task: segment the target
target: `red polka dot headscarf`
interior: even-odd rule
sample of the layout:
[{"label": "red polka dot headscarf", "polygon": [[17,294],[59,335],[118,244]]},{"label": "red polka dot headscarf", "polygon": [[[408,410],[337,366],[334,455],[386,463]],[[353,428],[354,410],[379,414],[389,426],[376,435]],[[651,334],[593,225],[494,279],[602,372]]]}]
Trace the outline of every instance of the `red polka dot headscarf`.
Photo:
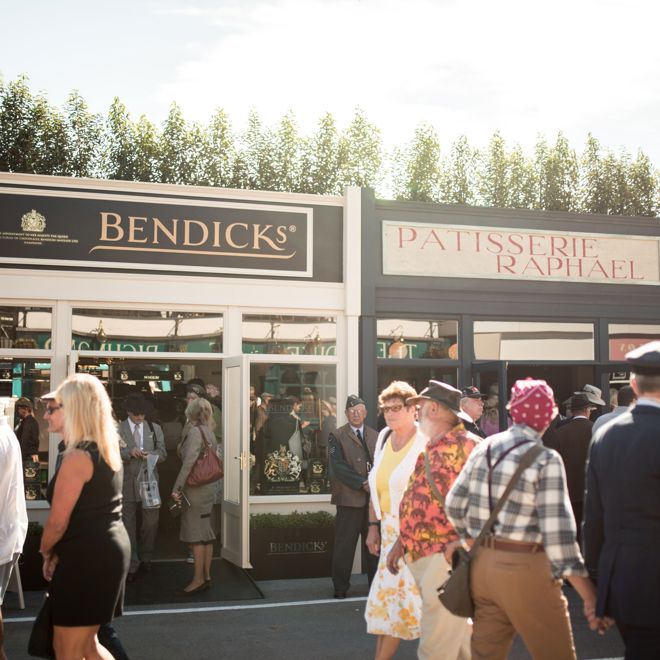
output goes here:
[{"label": "red polka dot headscarf", "polygon": [[525,424],[538,431],[545,428],[553,418],[554,402],[554,394],[552,388],[543,380],[534,380],[530,378],[516,381],[512,388],[510,401],[508,406],[510,415],[514,423]]}]

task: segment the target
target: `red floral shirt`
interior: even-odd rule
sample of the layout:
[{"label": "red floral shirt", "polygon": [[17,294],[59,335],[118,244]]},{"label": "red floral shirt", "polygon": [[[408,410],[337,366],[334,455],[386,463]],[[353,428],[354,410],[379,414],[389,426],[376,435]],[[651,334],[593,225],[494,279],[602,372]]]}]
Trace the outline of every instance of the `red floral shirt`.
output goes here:
[{"label": "red floral shirt", "polygon": [[445,497],[472,450],[481,439],[465,430],[462,422],[442,437],[429,443],[425,451],[419,455],[411,478],[400,504],[400,539],[405,551],[406,561],[414,561],[420,558],[444,551],[446,545],[459,538],[447,517],[443,506],[438,501],[427,482],[425,464],[425,453],[429,455],[432,476],[441,495]]}]

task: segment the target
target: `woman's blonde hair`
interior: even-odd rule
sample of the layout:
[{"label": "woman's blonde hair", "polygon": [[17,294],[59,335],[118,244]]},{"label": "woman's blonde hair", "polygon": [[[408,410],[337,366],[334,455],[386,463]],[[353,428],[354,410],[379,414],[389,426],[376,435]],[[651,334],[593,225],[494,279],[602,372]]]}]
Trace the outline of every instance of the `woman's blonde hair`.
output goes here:
[{"label": "woman's blonde hair", "polygon": [[394,381],[380,393],[378,401],[379,406],[383,406],[384,402],[394,398],[400,398],[403,402],[405,404],[408,398],[417,396],[417,392],[411,385],[404,381]]},{"label": "woman's blonde hair", "polygon": [[95,442],[104,461],[115,472],[121,468],[121,461],[119,447],[119,436],[109,397],[101,382],[96,377],[86,374],[76,374],[66,379],[57,389],[56,398],[62,402],[64,420],[64,441],[67,453],[87,442]]},{"label": "woman's blonde hair", "polygon": [[213,418],[213,410],[211,405],[205,398],[194,398],[188,405],[185,411],[185,415],[191,423],[195,425],[199,424],[207,426],[212,431],[215,427],[215,422]]}]

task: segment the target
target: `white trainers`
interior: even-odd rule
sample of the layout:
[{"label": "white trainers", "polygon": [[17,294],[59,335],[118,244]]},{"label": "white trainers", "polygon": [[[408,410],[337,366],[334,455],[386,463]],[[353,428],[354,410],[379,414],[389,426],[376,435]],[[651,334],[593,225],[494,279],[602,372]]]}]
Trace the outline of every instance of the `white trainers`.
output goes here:
[{"label": "white trainers", "polygon": [[186,562],[190,564],[194,564],[194,558],[193,553],[194,552],[190,551],[186,559]]}]

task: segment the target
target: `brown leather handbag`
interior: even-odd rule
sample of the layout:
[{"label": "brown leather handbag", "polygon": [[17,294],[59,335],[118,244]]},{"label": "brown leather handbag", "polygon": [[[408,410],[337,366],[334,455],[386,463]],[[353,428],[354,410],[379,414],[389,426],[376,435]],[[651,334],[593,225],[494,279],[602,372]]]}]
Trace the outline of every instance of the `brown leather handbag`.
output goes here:
[{"label": "brown leather handbag", "polygon": [[185,484],[189,487],[197,487],[213,483],[219,480],[224,476],[224,472],[222,459],[218,456],[211,443],[207,438],[202,426],[198,426],[199,430],[202,435],[202,445],[200,453],[187,478]]}]

